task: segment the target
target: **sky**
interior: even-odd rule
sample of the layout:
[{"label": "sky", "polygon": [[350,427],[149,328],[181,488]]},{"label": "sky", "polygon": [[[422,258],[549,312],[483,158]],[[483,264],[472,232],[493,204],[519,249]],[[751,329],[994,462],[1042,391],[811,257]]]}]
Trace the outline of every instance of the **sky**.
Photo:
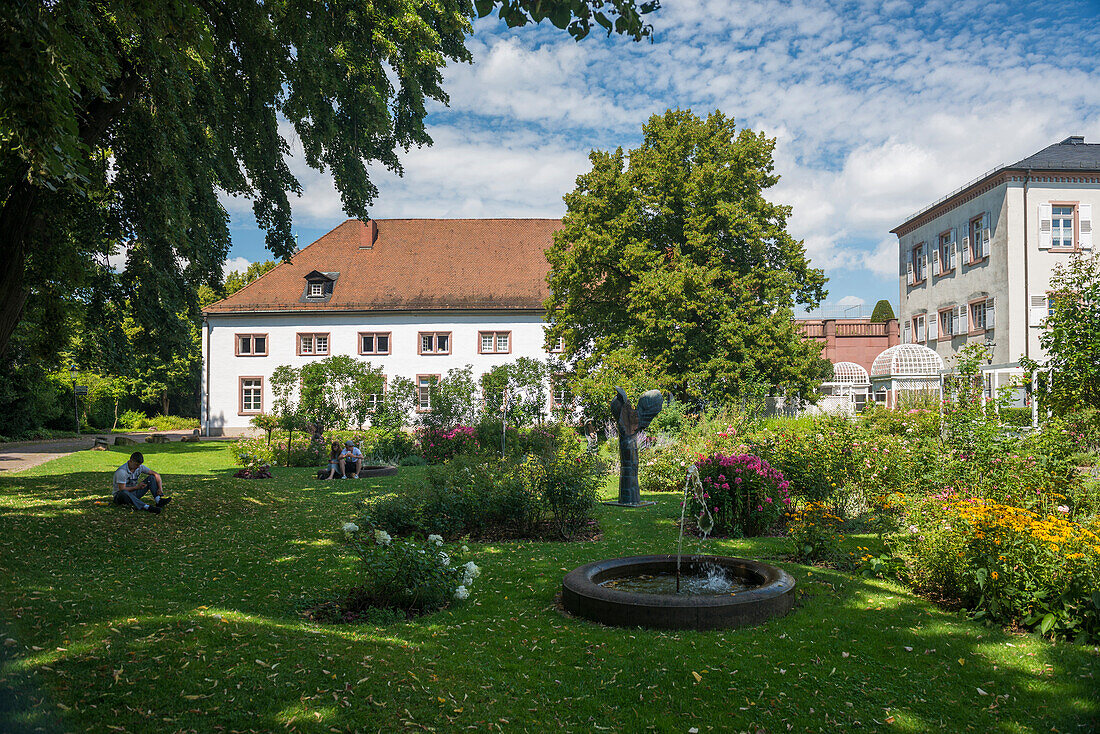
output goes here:
[{"label": "sky", "polygon": [[[595,31],[580,43],[546,24],[509,30],[494,17],[477,20],[468,43],[474,62],[449,66],[444,74],[450,105],[431,104],[426,126],[435,144],[403,154],[404,177],[372,168],[380,194],[369,211],[372,217],[563,217],[563,197],[589,165],[590,150],[637,147],[645,120],[670,108],[689,109],[702,117],[716,109],[775,139],[775,169],[781,180],[766,196],[794,208],[787,227],[829,279],[825,312],[867,313],[879,298],[898,303],[897,239],[889,231],[915,212],[997,166],[1012,163],[1073,134],[1100,143],[1100,33],[1100,0],[1071,0],[1062,3],[907,0],[664,0],[662,8],[646,17],[653,27],[653,41],[634,42]],[[290,167],[304,187],[301,198],[292,198],[295,231],[303,248],[347,218],[329,175],[305,167],[291,128],[283,127],[291,149]],[[234,239],[226,271],[269,257],[247,200],[224,198]]]}]

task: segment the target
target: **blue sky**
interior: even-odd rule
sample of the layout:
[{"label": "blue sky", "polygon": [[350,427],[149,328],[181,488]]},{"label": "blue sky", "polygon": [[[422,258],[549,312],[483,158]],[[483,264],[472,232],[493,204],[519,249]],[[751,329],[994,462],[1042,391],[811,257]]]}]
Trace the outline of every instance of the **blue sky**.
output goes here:
[{"label": "blue sky", "polygon": [[[898,300],[896,240],[888,231],[917,210],[1000,164],[1010,163],[1075,133],[1100,143],[1099,0],[1072,0],[1063,3],[881,0],[877,2],[823,0],[664,0],[665,7],[648,17],[654,28],[654,41],[637,43],[596,34],[578,43],[550,27],[506,28],[493,17],[477,21],[468,44],[475,61],[449,67],[445,84],[452,104],[432,106],[427,126],[436,144],[404,154],[405,177],[375,171],[380,194],[370,213],[377,217],[557,217],[564,214],[563,196],[587,168],[590,149],[637,146],[645,119],[668,108],[689,108],[701,115],[716,109],[776,139],[776,168],[782,179],[769,198],[793,206],[789,230],[804,242],[812,262],[830,276],[828,306]],[[289,164],[305,188],[302,198],[293,199],[295,230],[303,247],[345,219],[330,178],[292,157]],[[234,242],[227,269],[268,257],[247,200],[227,200]],[[302,148],[286,128],[292,154]]]}]

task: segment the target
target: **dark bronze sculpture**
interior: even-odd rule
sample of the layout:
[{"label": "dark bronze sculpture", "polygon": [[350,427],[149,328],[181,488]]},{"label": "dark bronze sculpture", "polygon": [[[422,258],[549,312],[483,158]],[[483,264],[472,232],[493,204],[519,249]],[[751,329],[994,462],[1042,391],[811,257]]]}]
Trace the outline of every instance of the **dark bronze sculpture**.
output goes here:
[{"label": "dark bronze sculpture", "polygon": [[646,428],[662,409],[663,397],[659,390],[646,391],[639,400],[637,409],[631,407],[623,388],[615,387],[617,397],[611,402],[611,409],[616,418],[619,436],[619,449],[621,465],[618,502],[609,504],[628,506],[639,506],[652,503],[642,503],[640,499],[640,491],[638,479],[639,458],[637,440],[638,434]]}]

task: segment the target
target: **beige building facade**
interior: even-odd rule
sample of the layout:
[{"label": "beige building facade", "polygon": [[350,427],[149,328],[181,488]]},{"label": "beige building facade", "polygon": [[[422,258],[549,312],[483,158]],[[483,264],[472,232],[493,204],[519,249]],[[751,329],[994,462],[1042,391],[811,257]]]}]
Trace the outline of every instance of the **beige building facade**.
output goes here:
[{"label": "beige building facade", "polygon": [[940,354],[949,370],[955,364],[954,357],[964,345],[977,341],[991,345],[991,363],[1011,366],[1023,357],[1044,360],[1039,338],[1050,304],[1048,293],[1054,267],[1077,255],[1093,253],[1093,214],[1100,211],[1100,144],[1087,144],[1081,136],[1072,136],[1012,165],[1000,167],[915,214],[892,231],[898,238],[901,342],[922,344]]}]

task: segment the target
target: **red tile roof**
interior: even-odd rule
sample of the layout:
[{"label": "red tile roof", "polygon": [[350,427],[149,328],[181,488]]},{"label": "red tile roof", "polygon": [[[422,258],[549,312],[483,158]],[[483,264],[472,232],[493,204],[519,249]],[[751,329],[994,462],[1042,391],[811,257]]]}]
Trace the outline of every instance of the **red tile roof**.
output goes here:
[{"label": "red tile roof", "polygon": [[[210,314],[282,311],[341,311],[454,309],[540,309],[549,292],[545,279],[549,269],[544,254],[562,223],[556,219],[395,219],[370,221],[348,220],[297,253],[289,264],[284,262],[232,295],[203,309]],[[339,273],[331,297],[324,302],[309,302],[304,297],[307,273]]]}]

